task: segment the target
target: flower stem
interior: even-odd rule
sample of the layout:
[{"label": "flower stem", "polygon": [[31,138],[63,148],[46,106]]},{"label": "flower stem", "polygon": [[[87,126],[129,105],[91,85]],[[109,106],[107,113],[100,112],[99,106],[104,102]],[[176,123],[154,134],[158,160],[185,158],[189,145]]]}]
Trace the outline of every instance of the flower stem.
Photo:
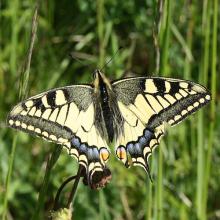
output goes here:
[{"label": "flower stem", "polygon": [[79,168],[76,176],[75,179],[72,189],[72,190],[69,197],[67,205],[67,206],[69,209],[71,205],[74,198],[74,196],[76,192],[77,188],[81,175],[82,169],[82,165],[79,165]]},{"label": "flower stem", "polygon": [[72,176],[68,178],[62,183],[57,192],[55,198],[53,210],[56,211],[59,209],[59,201],[60,195],[63,189],[70,181],[74,180],[77,176],[77,175],[73,176]]}]

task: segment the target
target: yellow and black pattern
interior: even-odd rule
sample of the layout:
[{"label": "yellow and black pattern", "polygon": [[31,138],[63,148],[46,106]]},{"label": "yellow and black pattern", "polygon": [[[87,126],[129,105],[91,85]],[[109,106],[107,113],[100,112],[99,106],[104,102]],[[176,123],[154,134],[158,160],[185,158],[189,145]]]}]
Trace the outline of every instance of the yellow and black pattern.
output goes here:
[{"label": "yellow and black pattern", "polygon": [[69,153],[77,159],[79,163],[85,167],[87,180],[85,181],[93,188],[102,187],[108,182],[111,177],[111,171],[105,166],[110,155],[108,147],[109,143],[115,141],[117,157],[128,167],[130,165],[129,160],[129,156],[133,165],[142,166],[149,175],[148,160],[154,148],[159,144],[161,137],[164,135],[166,123],[171,126],[175,125],[210,101],[211,97],[208,91],[202,86],[189,81],[169,78],[151,77],[153,78],[138,77],[123,79],[114,82],[110,82],[105,75],[96,69],[94,76],[94,82],[90,85],[82,85],[68,86],[51,90],[32,97],[16,105],[9,114],[8,119],[9,126],[41,137],[49,141],[65,146]]},{"label": "yellow and black pattern", "polygon": [[112,84],[117,94],[118,105],[124,119],[123,132],[118,136],[116,144],[116,156],[128,167],[128,156],[130,156],[134,165],[138,165],[143,167],[148,173],[148,166],[147,162],[148,158],[151,154],[154,147],[158,145],[162,136],[164,135],[165,125],[168,124],[172,126],[175,125],[210,101],[210,95],[204,87],[189,81],[167,78],[148,78],[140,77],[136,78],[130,78],[117,81]]},{"label": "yellow and black pattern", "polygon": [[100,135],[94,124],[95,119],[94,116],[94,105],[92,101],[92,87],[86,85],[84,86],[72,86],[51,90],[28,99],[20,103],[12,109],[8,117],[8,122],[9,126],[43,138],[49,141],[65,146],[69,154],[73,156],[86,168],[87,172],[88,178],[92,178],[95,171],[101,171],[105,168],[105,164],[109,157],[109,151],[105,140]]}]

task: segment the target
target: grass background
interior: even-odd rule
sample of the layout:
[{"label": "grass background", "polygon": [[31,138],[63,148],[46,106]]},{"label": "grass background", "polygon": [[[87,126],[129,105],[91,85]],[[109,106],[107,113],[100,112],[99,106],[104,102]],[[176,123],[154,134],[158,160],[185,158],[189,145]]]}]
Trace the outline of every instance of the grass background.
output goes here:
[{"label": "grass background", "polygon": [[[167,76],[191,80],[202,83],[212,92],[213,102],[176,127],[169,129],[160,146],[154,151],[151,161],[151,170],[154,180],[152,185],[142,169],[138,167],[127,169],[112,156],[108,164],[113,174],[113,179],[107,187],[99,191],[93,191],[80,183],[75,201],[73,219],[129,219],[150,219],[193,219],[220,219],[220,150],[219,146],[220,136],[220,107],[219,100],[220,96],[219,71],[220,61],[217,53],[220,49],[219,20],[220,5],[218,0],[181,0],[177,1],[165,0],[126,1],[106,0],[89,1],[85,0],[77,1],[42,1],[39,8],[38,28],[29,72],[26,64],[31,32],[32,20],[36,1],[30,0],[0,0],[0,104],[0,218],[7,219],[45,219],[51,207],[56,191],[65,178],[77,172],[77,163],[63,151],[50,173],[45,177],[46,166],[49,156],[53,151],[53,157],[59,156],[59,148],[55,145],[7,128],[5,124],[7,113],[19,100],[19,92],[21,97],[34,95],[51,88],[80,83],[91,82],[94,69],[102,67],[115,53],[119,48],[123,47],[104,70],[105,74],[114,80],[132,73],[145,76]],[[66,188],[61,200],[65,205],[70,188]],[[75,61],[69,57],[70,52],[82,62]],[[40,199],[38,197],[40,189],[42,193]]]}]

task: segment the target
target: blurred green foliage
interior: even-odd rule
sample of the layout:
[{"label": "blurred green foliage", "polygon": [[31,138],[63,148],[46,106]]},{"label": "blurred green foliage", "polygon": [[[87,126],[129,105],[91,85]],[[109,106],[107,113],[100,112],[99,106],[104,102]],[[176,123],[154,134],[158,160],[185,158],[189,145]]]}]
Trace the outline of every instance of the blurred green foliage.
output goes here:
[{"label": "blurred green foliage", "polygon": [[[192,80],[203,84],[213,92],[214,98],[211,104],[174,129],[170,128],[160,147],[161,156],[157,148],[153,154],[151,161],[151,170],[154,180],[151,184],[145,172],[140,168],[135,167],[127,169],[112,156],[108,164],[111,169],[113,176],[111,183],[105,188],[99,191],[89,189],[80,183],[74,205],[73,219],[126,219],[131,220],[156,219],[220,219],[220,150],[219,146],[220,136],[220,109],[219,100],[220,94],[219,73],[220,60],[216,53],[220,51],[219,23],[214,22],[220,7],[217,0],[170,1],[148,0],[143,1],[89,0],[61,1],[41,1],[39,12],[37,37],[34,47],[28,84],[28,90],[26,96],[34,95],[51,88],[80,83],[87,83],[91,82],[94,69],[100,68],[114,55],[113,61],[103,70],[108,77],[116,79],[131,73],[146,76],[167,76]],[[41,188],[45,173],[47,158],[56,146],[47,142],[7,128],[5,124],[7,113],[19,100],[18,91],[30,40],[31,24],[35,4],[35,0],[0,0],[0,25],[0,127],[0,216],[5,212],[8,219],[29,219],[35,214],[38,201],[38,194]],[[63,151],[50,174],[49,185],[45,193],[46,202],[39,209],[39,219],[45,219],[51,207],[56,191],[65,178],[77,172],[77,162]],[[4,211],[5,183],[9,165],[9,156],[11,151],[13,137],[18,133],[11,180],[8,190],[8,209]],[[66,203],[70,186],[62,196],[62,203]],[[70,58],[69,53],[82,62]],[[121,47],[124,48],[114,56],[115,52]],[[157,5],[164,3],[162,9]]]}]

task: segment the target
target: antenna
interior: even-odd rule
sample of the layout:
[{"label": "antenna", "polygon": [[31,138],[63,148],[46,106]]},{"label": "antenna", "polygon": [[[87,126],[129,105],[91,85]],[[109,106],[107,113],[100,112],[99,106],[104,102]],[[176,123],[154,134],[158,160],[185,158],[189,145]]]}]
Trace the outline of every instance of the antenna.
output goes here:
[{"label": "antenna", "polygon": [[83,63],[80,59],[75,56],[74,55],[73,53],[69,53],[69,56],[73,59],[77,61],[84,66],[89,66],[87,65],[89,64],[85,65],[85,63]]},{"label": "antenna", "polygon": [[100,70],[101,71],[111,62],[118,53],[123,47],[119,47],[115,53],[113,55],[104,65]]}]

